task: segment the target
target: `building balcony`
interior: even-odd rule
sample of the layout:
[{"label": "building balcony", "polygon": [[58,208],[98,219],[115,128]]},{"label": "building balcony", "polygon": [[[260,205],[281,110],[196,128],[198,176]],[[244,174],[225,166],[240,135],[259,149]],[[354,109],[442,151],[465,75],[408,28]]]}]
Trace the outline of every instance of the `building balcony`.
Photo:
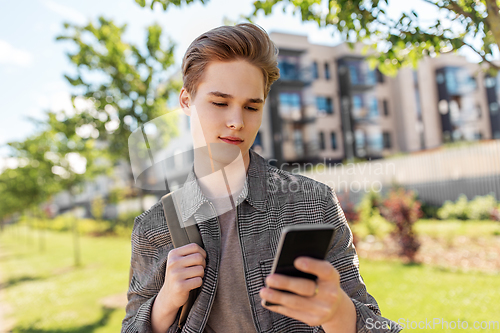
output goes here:
[{"label": "building balcony", "polygon": [[290,163],[295,162],[305,162],[312,161],[316,160],[319,156],[319,143],[317,140],[311,141],[291,140],[287,140],[283,142],[283,154],[284,160]]},{"label": "building balcony", "polygon": [[301,65],[285,62],[279,62],[278,66],[280,70],[280,77],[276,84],[279,85],[289,85],[302,86],[311,84],[314,78],[313,66],[299,66]]}]

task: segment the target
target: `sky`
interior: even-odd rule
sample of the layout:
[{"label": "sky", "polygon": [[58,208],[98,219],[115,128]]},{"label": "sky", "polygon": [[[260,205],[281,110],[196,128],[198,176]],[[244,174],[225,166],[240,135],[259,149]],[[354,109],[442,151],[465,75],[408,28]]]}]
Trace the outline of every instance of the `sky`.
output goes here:
[{"label": "sky", "polygon": [[[63,75],[73,73],[74,69],[65,54],[71,49],[70,42],[56,42],[55,37],[63,33],[63,21],[85,25],[89,20],[95,20],[101,15],[113,19],[119,24],[127,23],[126,40],[140,45],[144,44],[146,27],[155,22],[161,25],[164,31],[177,45],[175,55],[176,65],[180,66],[182,57],[190,42],[202,33],[223,24],[224,17],[237,22],[241,14],[248,14],[252,12],[253,0],[211,0],[205,5],[198,3],[183,6],[179,8],[172,6],[165,13],[159,6],[152,10],[148,7],[142,8],[136,4],[134,0],[48,0],[16,1],[0,0],[0,100],[0,157],[6,155],[7,150],[1,146],[10,141],[20,140],[35,133],[36,129],[27,119],[43,117],[43,111],[50,109],[54,111],[71,109],[70,88]],[[341,42],[338,36],[333,36],[333,27],[319,29],[315,23],[302,23],[298,15],[293,16],[290,10],[286,13],[275,9],[269,17],[260,16],[254,21],[268,32],[282,32],[307,35],[311,43],[334,46]],[[388,9],[395,14],[414,9],[424,18],[431,19],[439,14],[435,9],[421,0],[390,0]]]}]

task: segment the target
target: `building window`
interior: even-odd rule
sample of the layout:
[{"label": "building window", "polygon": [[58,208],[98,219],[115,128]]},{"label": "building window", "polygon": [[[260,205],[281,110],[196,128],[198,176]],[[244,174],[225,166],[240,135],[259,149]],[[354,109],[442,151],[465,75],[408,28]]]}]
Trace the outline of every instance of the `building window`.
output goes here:
[{"label": "building window", "polygon": [[352,97],[353,98],[352,102],[353,106],[353,113],[356,119],[357,118],[363,118],[367,116],[367,113],[365,108],[364,107],[364,102],[361,94],[357,94]]},{"label": "building window", "polygon": [[314,79],[318,79],[319,77],[318,67],[318,63],[316,61],[314,62],[313,63],[312,69],[313,73],[312,72],[313,76]]},{"label": "building window", "polygon": [[278,61],[278,65],[280,72],[280,79],[285,80],[299,80],[299,65],[300,61],[299,57],[295,56],[279,56]]},{"label": "building window", "polygon": [[325,139],[324,134],[325,133],[321,132],[319,134],[319,145],[321,150],[325,150]]},{"label": "building window", "polygon": [[352,98],[352,105],[353,109],[352,110],[354,119],[370,119],[377,118],[379,115],[378,105],[378,101],[374,94],[370,93],[363,94],[354,94]]},{"label": "building window", "polygon": [[383,148],[386,149],[390,149],[391,147],[391,136],[389,132],[383,132]]},{"label": "building window", "polygon": [[294,119],[298,120],[301,116],[301,98],[299,92],[283,92],[279,94],[279,110],[280,116],[284,119]]},{"label": "building window", "polygon": [[375,97],[371,97],[373,98],[370,98],[369,112],[370,117],[374,118],[375,117],[379,116],[378,103],[377,99]]},{"label": "building window", "polygon": [[486,77],[485,80],[485,84],[486,88],[491,88],[495,87],[495,78],[491,77]]},{"label": "building window", "polygon": [[478,131],[479,132],[475,132],[474,135],[474,140],[482,140],[483,138],[482,132]]},{"label": "building window", "polygon": [[362,157],[366,156],[366,148],[365,150],[366,142],[366,136],[363,130],[359,129],[356,129],[354,133],[355,142],[356,154],[358,157]]},{"label": "building window", "polygon": [[330,64],[326,63],[324,64],[325,78],[327,80],[331,79],[330,78],[330,74],[329,65]]},{"label": "building window", "polygon": [[330,138],[332,150],[337,150],[337,143],[336,134],[335,132],[331,132],[330,134]]},{"label": "building window", "polygon": [[323,97],[320,96],[316,97],[316,104],[318,112],[318,115],[333,114],[333,110],[332,99],[329,97]]},{"label": "building window", "polygon": [[348,67],[350,76],[350,80],[352,85],[365,85],[372,86],[377,83],[377,77],[375,71],[370,69],[367,63],[363,60],[350,60],[345,62]]},{"label": "building window", "polygon": [[295,129],[294,132],[294,141],[295,151],[297,155],[298,156],[302,156],[304,153],[303,140],[302,133],[300,129]]},{"label": "building window", "polygon": [[444,79],[446,80],[446,86],[449,94],[454,95],[463,95],[471,92],[477,90],[477,84],[475,78],[470,75],[467,69],[458,67],[447,67],[444,74],[444,78],[440,78],[438,79],[442,81]]},{"label": "building window", "polygon": [[384,116],[388,116],[389,115],[388,102],[388,101],[384,99],[383,102],[383,108]]},{"label": "building window", "polygon": [[369,153],[373,155],[378,154],[382,151],[383,147],[383,137],[382,133],[378,130],[373,130],[368,133],[368,135],[367,140]]},{"label": "building window", "polygon": [[499,109],[499,104],[496,102],[491,102],[489,106],[491,115],[496,115],[498,113]]}]

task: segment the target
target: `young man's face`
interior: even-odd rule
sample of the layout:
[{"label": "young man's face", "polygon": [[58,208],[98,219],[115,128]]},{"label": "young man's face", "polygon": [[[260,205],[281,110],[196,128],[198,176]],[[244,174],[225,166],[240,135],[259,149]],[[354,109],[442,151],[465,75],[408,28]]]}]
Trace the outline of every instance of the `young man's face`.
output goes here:
[{"label": "young man's face", "polygon": [[[185,113],[191,116],[191,124],[194,143],[194,148],[201,147],[211,143],[219,143],[229,149],[239,147],[246,167],[248,167],[249,159],[249,149],[252,145],[262,122],[264,99],[264,79],[262,71],[257,67],[243,60],[236,60],[229,62],[212,61],[206,68],[201,81],[198,86],[194,101],[188,92],[183,87],[180,96],[181,105]],[[201,127],[193,123],[197,118]],[[196,111],[196,116],[192,113]]]}]

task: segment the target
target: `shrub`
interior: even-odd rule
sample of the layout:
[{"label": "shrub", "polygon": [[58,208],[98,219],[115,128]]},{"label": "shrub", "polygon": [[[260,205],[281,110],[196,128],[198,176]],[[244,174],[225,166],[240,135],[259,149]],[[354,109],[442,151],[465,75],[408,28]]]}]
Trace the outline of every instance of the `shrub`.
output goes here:
[{"label": "shrub", "polygon": [[497,204],[495,197],[492,195],[485,196],[476,196],[473,200],[469,202],[468,206],[468,218],[476,220],[485,220],[490,219],[494,209],[496,208]]},{"label": "shrub", "polygon": [[493,195],[481,196],[477,196],[469,202],[466,196],[462,193],[454,204],[452,201],[446,201],[442,207],[438,211],[438,217],[441,219],[483,220],[494,219],[498,219],[498,203]]},{"label": "shrub", "polygon": [[139,216],[143,212],[131,212],[122,214],[115,220],[111,221],[99,219],[82,218],[78,218],[71,212],[67,212],[62,214],[61,214],[52,219],[38,219],[26,215],[21,218],[19,222],[20,224],[27,225],[34,229],[45,229],[60,232],[71,232],[73,231],[75,220],[77,223],[79,234],[90,236],[117,236],[130,237],[134,222],[135,217]]},{"label": "shrub", "polygon": [[441,207],[428,204],[424,202],[421,202],[421,206],[422,214],[423,214],[422,218],[427,219],[437,219],[438,217],[438,211]]},{"label": "shrub", "polygon": [[360,237],[365,237],[369,235],[372,235],[378,238],[381,238],[387,234],[393,229],[389,222],[380,215],[379,207],[381,200],[381,198],[379,194],[375,192],[368,192],[362,199],[357,208],[358,216],[358,223],[353,227],[353,231]]},{"label": "shrub", "polygon": [[438,211],[438,217],[441,219],[460,219],[464,220],[468,218],[469,213],[468,209],[469,209],[467,198],[464,194],[461,194],[455,203],[451,201],[446,200],[444,204]]},{"label": "shrub", "polygon": [[491,220],[500,221],[500,203],[498,206],[494,208],[491,212],[490,217]]},{"label": "shrub", "polygon": [[395,226],[395,228],[392,235],[400,245],[400,255],[406,258],[411,262],[415,262],[415,257],[420,245],[417,236],[414,231],[413,228],[414,223],[422,216],[421,205],[419,201],[417,200],[413,191],[407,191],[403,188],[398,188],[400,189],[390,191],[387,199],[382,204],[380,208],[381,215]]}]

